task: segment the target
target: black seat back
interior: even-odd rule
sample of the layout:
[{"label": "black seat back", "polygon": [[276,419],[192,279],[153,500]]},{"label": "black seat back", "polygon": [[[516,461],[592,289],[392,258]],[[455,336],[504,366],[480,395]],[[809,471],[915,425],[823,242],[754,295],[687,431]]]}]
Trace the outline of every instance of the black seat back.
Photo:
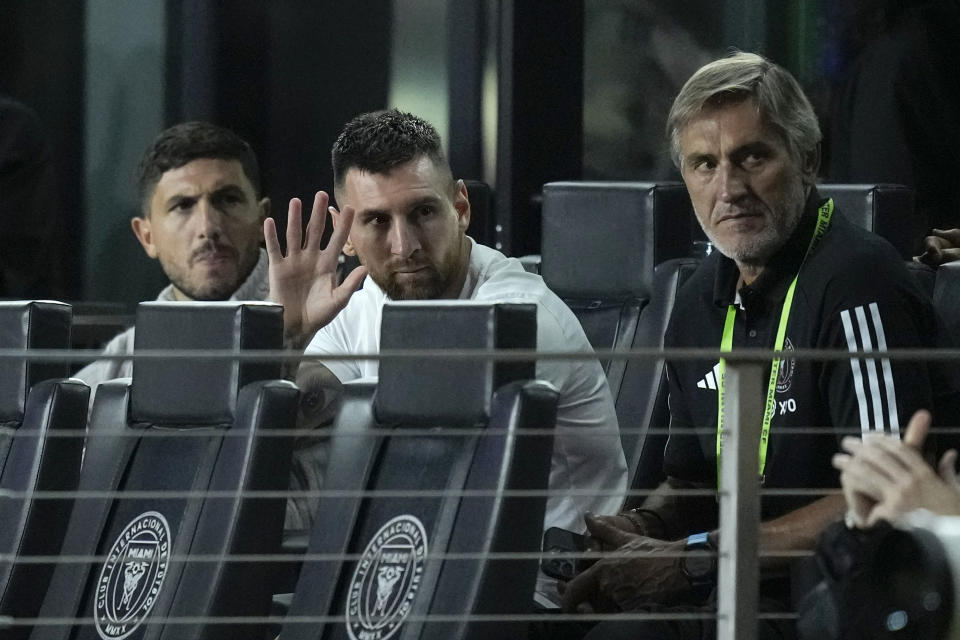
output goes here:
[{"label": "black seat back", "polygon": [[[533,362],[511,364],[457,360],[385,360],[381,361],[379,383],[347,383],[343,403],[331,432],[329,465],[309,547],[281,638],[349,638],[370,637],[455,639],[524,637],[524,625],[468,622],[466,616],[528,612],[537,576],[536,554],[542,532],[558,393],[548,383],[508,379],[533,375]],[[432,346],[438,348],[534,347],[536,312],[534,305],[421,304],[405,303],[384,308],[380,348]],[[488,557],[503,551],[528,552],[532,558],[506,560]],[[304,616],[322,618],[316,622],[296,622]],[[429,620],[438,615],[448,616],[446,621]],[[324,621],[346,617],[346,623]]]},{"label": "black seat back", "polygon": [[[263,632],[256,624],[218,624],[216,618],[267,615],[272,588],[265,563],[230,561],[234,555],[274,553],[279,549],[285,501],[282,497],[257,497],[249,492],[285,490],[288,482],[291,439],[270,437],[270,430],[294,427],[298,392],[292,383],[279,380],[279,364],[196,357],[135,359],[132,380],[122,379],[101,384],[94,404],[79,491],[92,493],[72,513],[63,546],[64,554],[107,558],[104,562],[58,565],[40,613],[45,617],[90,619],[94,624],[37,627],[32,638],[260,638]],[[222,354],[239,354],[255,348],[280,348],[282,341],[282,308],[268,303],[143,303],[137,309],[136,353],[143,356],[146,349],[217,349]],[[168,618],[193,620],[188,623],[162,623]]]},{"label": "black seat back", "polygon": [[835,205],[851,222],[884,238],[894,246],[906,261],[919,253],[919,248],[926,231],[926,220],[915,211],[915,192],[909,187],[892,184],[822,184],[817,187],[822,196],[833,198]]},{"label": "black seat back", "polygon": [[[653,488],[663,479],[662,460],[669,418],[667,403],[668,390],[663,359],[636,359],[629,362],[625,374],[622,391],[616,405],[618,420],[621,426],[622,442],[632,488]],[[682,286],[699,265],[699,259],[683,258],[669,261],[657,266],[654,277],[654,285],[650,303],[644,309],[639,320],[637,334],[631,346],[635,349],[647,348],[662,349],[664,345],[664,335],[670,319],[677,296]]]},{"label": "black seat back", "polygon": [[[39,595],[46,591],[61,545],[72,502],[70,496],[59,499],[30,499],[35,492],[72,492],[76,490],[80,470],[89,388],[80,381],[59,379],[67,374],[68,366],[63,363],[32,362],[14,357],[0,360],[0,471],[0,492],[11,492],[0,500],[0,556],[16,557],[15,561],[0,560],[0,616],[24,619],[36,618],[40,605]],[[0,350],[68,349],[70,341],[71,307],[61,302],[0,302]],[[23,638],[30,632],[27,626],[4,627],[0,621],[3,638]],[[50,564],[38,562],[40,556],[50,556]]]},{"label": "black seat back", "polygon": [[939,266],[936,272],[935,288],[933,294],[934,305],[943,324],[944,334],[952,339],[952,345],[960,346],[960,262],[950,262]]},{"label": "black seat back", "polygon": [[[629,348],[634,339],[640,314],[650,295],[655,265],[666,260],[690,255],[692,206],[682,183],[605,182],[557,182],[543,185],[543,228],[541,273],[546,284],[565,301],[578,318],[592,346],[596,349]],[[618,397],[625,365],[623,361],[601,360],[614,398]]]}]

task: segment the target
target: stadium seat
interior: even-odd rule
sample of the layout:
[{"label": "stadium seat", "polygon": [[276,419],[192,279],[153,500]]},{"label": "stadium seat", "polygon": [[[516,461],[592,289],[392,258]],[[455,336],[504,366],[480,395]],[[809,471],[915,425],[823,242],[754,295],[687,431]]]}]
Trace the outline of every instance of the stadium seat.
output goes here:
[{"label": "stadium seat", "polygon": [[918,249],[927,229],[925,220],[915,212],[915,194],[912,189],[901,185],[889,184],[820,184],[818,189],[822,196],[833,198],[836,206],[852,222],[883,237],[893,245],[906,261],[919,253]]},{"label": "stadium seat", "polygon": [[[663,360],[637,359],[628,363],[616,407],[621,430],[621,438],[627,463],[631,489],[653,488],[663,479],[662,460],[669,418],[667,403],[668,390]],[[644,308],[639,319],[637,333],[631,345],[632,349],[663,349],[664,335],[680,288],[700,263],[698,258],[681,258],[664,262],[656,267],[650,302]],[[629,499],[627,506],[636,506]],[[649,433],[652,428],[656,433]]]},{"label": "stadium seat", "polygon": [[[0,493],[11,493],[0,498],[0,555],[6,559],[0,559],[0,636],[13,640],[27,637],[30,630],[27,626],[4,626],[3,619],[34,619],[39,611],[40,595],[46,591],[61,545],[72,502],[71,498],[57,499],[27,499],[33,492],[76,491],[80,470],[89,388],[80,381],[64,379],[69,368],[66,363],[31,362],[13,357],[0,360],[0,470]],[[72,308],[60,302],[0,302],[0,348],[14,350],[69,348]],[[43,556],[51,556],[51,563],[19,563],[17,559],[30,557],[35,560]]]},{"label": "stadium seat", "polygon": [[[545,282],[574,311],[594,349],[624,349],[633,343],[640,314],[650,296],[655,265],[669,259],[689,256],[691,247],[691,204],[685,188],[681,183],[604,182],[555,182],[543,186],[543,221],[541,274]],[[626,364],[623,360],[601,360],[615,401],[619,395]]]},{"label": "stadium seat", "polygon": [[[270,431],[294,427],[299,393],[294,384],[279,380],[280,364],[221,357],[261,349],[281,348],[282,340],[282,307],[265,303],[142,303],[137,309],[136,353],[132,378],[103,383],[94,402],[79,488],[84,495],[71,514],[62,549],[65,556],[96,556],[95,561],[58,564],[42,604],[40,617],[83,620],[76,625],[42,625],[33,630],[32,640],[128,638],[263,638],[263,627],[238,621],[217,623],[217,619],[268,615],[272,586],[267,563],[230,560],[238,554],[270,554],[279,550],[285,500],[282,496],[258,496],[250,492],[282,491],[287,488],[292,437],[270,437]],[[146,349],[217,349],[221,358],[143,358]]]},{"label": "stadium seat", "polygon": [[960,262],[949,262],[941,265],[937,268],[935,286],[933,294],[934,305],[944,325],[945,335],[951,337],[954,345],[960,345]]},{"label": "stadium seat", "polygon": [[[307,554],[280,639],[308,638],[490,639],[526,637],[523,623],[467,620],[467,616],[528,614],[536,580],[556,412],[557,391],[547,383],[532,380],[534,363],[455,360],[382,360],[377,381],[346,383],[343,403],[330,433],[330,461]],[[535,347],[535,306],[453,303],[390,303],[384,308],[381,339],[382,352],[397,348],[478,349]],[[502,559],[488,557],[499,552],[527,552],[531,557]],[[510,495],[527,491],[534,495]]]}]

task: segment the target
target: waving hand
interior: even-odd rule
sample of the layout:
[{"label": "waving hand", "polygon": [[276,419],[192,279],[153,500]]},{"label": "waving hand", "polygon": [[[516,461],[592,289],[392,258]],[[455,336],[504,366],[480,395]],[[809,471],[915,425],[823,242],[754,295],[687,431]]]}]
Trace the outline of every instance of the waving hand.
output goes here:
[{"label": "waving hand", "polygon": [[287,239],[287,256],[281,252],[274,220],[268,217],[264,223],[264,235],[269,262],[270,301],[284,305],[284,335],[297,346],[304,347],[316,331],[331,321],[346,305],[351,295],[359,286],[366,273],[365,267],[357,267],[338,287],[337,282],[338,258],[348,236],[353,218],[353,208],[345,207],[341,214],[342,224],[336,225],[326,248],[321,250],[321,239],[324,228],[329,198],[325,192],[319,190],[314,199],[312,213],[303,242],[301,202],[298,198],[291,199],[288,210]]}]

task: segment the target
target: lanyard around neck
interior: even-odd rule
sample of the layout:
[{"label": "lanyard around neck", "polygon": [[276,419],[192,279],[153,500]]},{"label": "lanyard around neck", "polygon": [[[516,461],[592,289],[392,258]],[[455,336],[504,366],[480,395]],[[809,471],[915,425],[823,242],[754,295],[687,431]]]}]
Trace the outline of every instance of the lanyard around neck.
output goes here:
[{"label": "lanyard around neck", "polygon": [[[763,479],[765,468],[771,423],[775,412],[775,395],[782,359],[778,357],[772,361],[761,431],[759,451],[759,475]],[[717,467],[717,488],[721,487],[721,459],[723,440],[723,423],[725,384],[724,383],[726,363],[724,358],[720,358],[718,366],[718,411],[716,445]],[[774,350],[779,351],[783,350],[787,325],[800,270],[799,269],[788,288],[781,312],[774,346]],[[834,208],[832,199],[828,199],[819,209],[817,223],[800,267],[820,241],[828,228],[831,220]],[[736,305],[729,305],[725,320],[720,349],[723,353],[732,350],[733,334],[737,310]]]}]

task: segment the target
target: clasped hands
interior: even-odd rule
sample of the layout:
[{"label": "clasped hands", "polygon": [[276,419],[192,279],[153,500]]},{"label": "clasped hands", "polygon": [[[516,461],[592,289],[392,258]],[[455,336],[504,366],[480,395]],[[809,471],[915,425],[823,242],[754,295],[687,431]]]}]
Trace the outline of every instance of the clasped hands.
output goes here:
[{"label": "clasped hands", "polygon": [[588,514],[585,519],[593,549],[615,549],[564,585],[560,585],[563,609],[568,612],[610,612],[635,610],[649,603],[673,604],[681,601],[691,587],[680,567],[680,560],[685,548],[685,540],[668,542],[641,535],[630,520],[621,516],[595,516]]},{"label": "clasped hands", "polygon": [[954,468],[958,453],[951,449],[943,455],[935,471],[919,453],[930,429],[931,417],[929,412],[922,410],[912,416],[902,441],[895,437],[880,435],[869,435],[863,438],[847,437],[840,443],[845,453],[836,454],[832,461],[834,467],[841,471],[841,482],[852,523],[858,527],[869,527],[881,520],[895,522],[911,511],[922,508],[941,515],[960,515],[960,488]]}]

